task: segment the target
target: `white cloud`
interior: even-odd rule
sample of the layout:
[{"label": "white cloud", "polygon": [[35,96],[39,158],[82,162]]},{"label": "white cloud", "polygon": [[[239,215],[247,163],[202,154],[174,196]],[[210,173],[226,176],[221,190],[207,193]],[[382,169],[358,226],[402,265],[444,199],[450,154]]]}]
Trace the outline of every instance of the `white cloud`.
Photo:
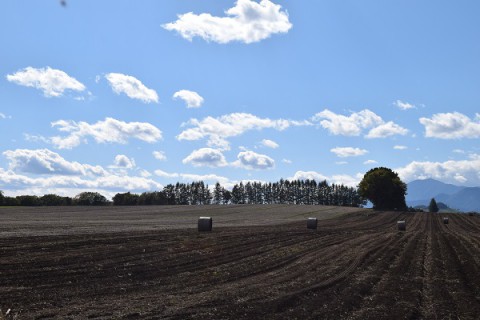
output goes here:
[{"label": "white cloud", "polygon": [[343,174],[345,175],[333,175],[330,179],[326,179],[331,183],[338,184],[342,184],[349,187],[357,187],[363,177],[363,175],[362,174],[358,174],[354,177],[347,175]]},{"label": "white cloud", "polygon": [[259,2],[248,0],[237,0],[236,5],[225,12],[226,16],[222,17],[213,16],[208,13],[203,13],[198,15],[191,12],[184,14],[180,14],[175,22],[164,24],[162,27],[170,31],[176,31],[184,38],[190,41],[197,36],[207,41],[211,41],[224,44],[234,41],[249,43],[257,42],[269,38],[272,34],[281,33],[286,33],[292,28],[287,12],[281,10],[281,6],[274,3],[268,0],[262,0]]},{"label": "white cloud", "polygon": [[368,151],[364,149],[349,147],[335,147],[337,148],[332,148],[330,151],[335,154],[336,154],[337,157],[345,158],[346,157],[354,157],[364,155],[369,152]]},{"label": "white cloud", "polygon": [[5,115],[4,113],[0,113],[0,119],[10,119],[13,117]]},{"label": "white cloud", "polygon": [[179,174],[175,173],[168,173],[162,170],[158,169],[153,172],[158,176],[166,178],[174,178],[179,177]]},{"label": "white cloud", "polygon": [[200,96],[197,92],[186,90],[181,90],[179,91],[174,93],[173,98],[176,99],[180,98],[181,99],[186,103],[187,108],[200,108],[204,101],[204,98]]},{"label": "white cloud", "polygon": [[140,100],[145,103],[153,102],[158,103],[159,99],[157,94],[155,90],[147,88],[141,81],[136,78],[132,76],[126,75],[119,73],[110,73],[105,75],[105,77],[109,82],[114,92],[118,94],[124,93],[130,98]]},{"label": "white cloud", "polygon": [[293,177],[288,178],[288,180],[314,180],[318,182],[325,181],[325,179],[328,183],[341,184],[352,187],[356,187],[359,183],[363,176],[360,174],[358,174],[354,177],[347,175],[333,175],[332,177],[328,177],[322,174],[315,171],[297,171]]},{"label": "white cloud", "polygon": [[43,68],[27,67],[21,70],[20,70],[13,74],[6,75],[7,80],[16,84],[28,87],[31,87],[42,90],[45,97],[59,97],[63,95],[66,90],[71,90],[81,92],[87,88],[83,84],[63,71],[57,69],[53,69],[49,67]]},{"label": "white cloud", "polygon": [[225,187],[232,186],[234,183],[225,177],[213,174],[209,174],[203,175],[183,173],[170,173],[160,170],[155,170],[154,173],[158,176],[164,178],[179,178],[185,181],[201,181],[213,183],[219,182]]},{"label": "white cloud", "polygon": [[84,122],[79,122],[60,120],[52,123],[52,127],[56,127],[59,131],[69,133],[65,137],[57,136],[50,138],[50,142],[59,149],[70,149],[77,146],[86,141],[86,137],[92,137],[98,143],[119,143],[123,144],[127,143],[128,139],[133,138],[141,140],[150,143],[156,142],[162,139],[162,132],[150,123],[136,122],[125,122],[111,118],[107,118],[103,121],[98,121],[97,123],[91,124]]},{"label": "white cloud", "polygon": [[371,111],[367,109],[361,111],[357,113],[353,113],[349,116],[339,115],[327,109],[315,115],[312,119],[314,121],[318,121],[323,128],[329,130],[333,135],[355,136],[359,136],[363,129],[383,124],[383,119]]},{"label": "white cloud", "polygon": [[408,130],[396,124],[391,121],[388,122],[380,125],[370,130],[368,134],[367,133],[366,138],[383,138],[395,135],[406,135],[408,132]]},{"label": "white cloud", "polygon": [[437,179],[447,183],[456,183],[467,184],[473,186],[478,186],[480,183],[480,155],[472,155],[469,159],[454,161],[456,160],[451,160],[443,162],[432,162],[428,161],[424,162],[418,161],[414,161],[403,167],[395,170],[404,181],[413,181],[411,180],[430,178]]},{"label": "white cloud", "polygon": [[375,164],[379,163],[375,160],[366,160],[363,164],[367,165],[371,164]]},{"label": "white cloud", "polygon": [[416,108],[416,106],[407,102],[404,102],[400,100],[397,100],[392,104],[402,110],[407,110],[409,109]]},{"label": "white cloud", "polygon": [[399,145],[395,145],[393,148],[393,149],[398,150],[405,150],[409,148],[407,146]]},{"label": "white cloud", "polygon": [[287,159],[282,159],[282,162],[286,164],[290,164],[293,162],[291,160]]},{"label": "white cloud", "polygon": [[191,164],[197,167],[203,166],[214,167],[222,167],[228,164],[222,152],[216,149],[208,148],[200,148],[202,149],[195,150],[181,162],[185,164]]},{"label": "white cloud", "polygon": [[133,158],[131,159],[129,158],[125,155],[117,155],[114,160],[114,165],[116,168],[120,168],[129,169],[133,168],[136,166],[135,162]]},{"label": "white cloud", "polygon": [[152,175],[149,171],[142,169],[139,172],[140,176],[146,178],[151,177]]},{"label": "white cloud", "polygon": [[161,151],[155,151],[152,153],[155,158],[156,159],[162,161],[166,161],[167,159],[165,152]]},{"label": "white cloud", "polygon": [[328,180],[328,177],[320,173],[313,171],[297,171],[294,175],[293,177],[288,178],[288,180],[314,180],[319,182],[321,181]]},{"label": "white cloud", "polygon": [[94,166],[86,164],[81,164],[77,162],[70,162],[66,160],[58,154],[47,149],[30,150],[28,149],[17,149],[3,152],[3,154],[9,161],[9,170],[16,170],[27,173],[39,174],[62,175],[96,176],[107,176],[109,173],[100,166]]},{"label": "white cloud", "polygon": [[262,143],[263,146],[274,149],[278,148],[279,146],[276,142],[268,139],[263,139],[261,143]]},{"label": "white cloud", "polygon": [[386,123],[382,118],[371,111],[367,109],[355,113],[355,112],[348,116],[337,114],[325,108],[325,110],[313,116],[311,121],[318,122],[320,126],[327,130],[332,134],[346,136],[357,136],[361,135],[364,129],[372,128],[366,136],[368,138],[381,138],[399,134],[404,135],[409,131],[390,121]]},{"label": "white cloud", "polygon": [[286,129],[291,126],[297,126],[310,125],[310,123],[280,119],[274,120],[267,118],[260,118],[254,115],[246,113],[232,113],[217,118],[207,117],[202,120],[192,119],[182,126],[188,125],[193,127],[185,130],[177,136],[177,140],[187,140],[191,141],[206,138],[208,139],[207,146],[220,148],[224,150],[229,150],[229,143],[226,139],[240,135],[249,130],[259,130],[269,128],[281,131]]},{"label": "white cloud", "polygon": [[86,190],[93,191],[97,191],[103,194],[110,194],[118,192],[135,191],[139,192],[163,189],[162,185],[153,180],[142,177],[132,176],[120,176],[113,174],[109,174],[105,176],[94,177],[90,179],[84,176],[71,176],[58,175],[36,178],[29,177],[25,175],[21,175],[16,173],[11,170],[5,170],[0,167],[0,189],[17,194],[31,194],[42,195],[48,193],[55,193],[63,195],[72,196]]},{"label": "white cloud", "polygon": [[346,161],[339,161],[334,163],[337,165],[346,165],[349,163]]},{"label": "white cloud", "polygon": [[476,113],[475,119],[471,119],[465,115],[457,112],[445,113],[434,114],[431,119],[423,117],[419,119],[420,123],[425,126],[425,136],[432,138],[449,139],[472,138],[480,138],[480,114]]},{"label": "white cloud", "polygon": [[233,166],[244,168],[250,170],[252,169],[257,170],[262,170],[274,168],[276,162],[271,158],[265,155],[256,153],[252,151],[243,151],[237,155],[238,160],[232,163]]},{"label": "white cloud", "polygon": [[465,154],[465,150],[459,149],[455,149],[451,151],[454,153],[463,154]]},{"label": "white cloud", "polygon": [[213,183],[220,182],[223,186],[230,184],[230,180],[226,177],[220,176],[213,174],[200,175],[196,174],[184,174],[186,173],[178,175],[184,180],[189,181],[201,181]]}]

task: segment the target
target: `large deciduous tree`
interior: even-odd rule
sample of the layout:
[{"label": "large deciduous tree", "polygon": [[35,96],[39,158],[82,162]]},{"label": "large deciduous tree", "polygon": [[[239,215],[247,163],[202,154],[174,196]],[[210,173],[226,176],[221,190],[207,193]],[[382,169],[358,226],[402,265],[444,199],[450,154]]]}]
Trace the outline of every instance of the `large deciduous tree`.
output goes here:
[{"label": "large deciduous tree", "polygon": [[397,173],[388,168],[382,167],[378,167],[368,171],[364,176],[358,187],[358,191],[360,196],[372,202],[374,209],[383,210],[406,210],[406,205],[405,198],[407,187],[405,183],[401,181]]},{"label": "large deciduous tree", "polygon": [[78,205],[95,205],[93,206],[100,205],[107,205],[108,203],[107,199],[104,196],[97,192],[83,192],[74,197],[74,203]]}]

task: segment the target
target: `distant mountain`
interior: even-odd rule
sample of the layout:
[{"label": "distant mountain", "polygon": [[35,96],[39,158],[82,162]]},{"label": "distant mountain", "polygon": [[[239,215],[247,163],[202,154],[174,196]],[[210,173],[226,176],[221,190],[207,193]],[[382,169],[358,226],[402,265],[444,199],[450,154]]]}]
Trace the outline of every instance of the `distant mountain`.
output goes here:
[{"label": "distant mountain", "polygon": [[420,200],[423,201],[428,199],[427,206],[430,201],[432,197],[433,198],[440,194],[452,195],[462,190],[465,187],[456,186],[451,184],[447,184],[433,179],[427,179],[423,180],[416,180],[411,182],[407,184],[407,194],[406,198],[407,202]]},{"label": "distant mountain", "polygon": [[446,203],[449,207],[457,209],[464,212],[471,211],[480,211],[480,187],[469,187],[464,189],[452,195],[448,195],[444,194],[438,195],[435,199],[442,202]]},{"label": "distant mountain", "polygon": [[424,180],[416,180],[407,184],[407,193],[406,200],[408,206],[414,206],[424,205],[428,207],[429,202],[433,197],[437,202],[442,202],[451,208],[466,212],[471,211],[480,211],[480,187],[463,187],[445,183],[432,179],[426,179]]}]

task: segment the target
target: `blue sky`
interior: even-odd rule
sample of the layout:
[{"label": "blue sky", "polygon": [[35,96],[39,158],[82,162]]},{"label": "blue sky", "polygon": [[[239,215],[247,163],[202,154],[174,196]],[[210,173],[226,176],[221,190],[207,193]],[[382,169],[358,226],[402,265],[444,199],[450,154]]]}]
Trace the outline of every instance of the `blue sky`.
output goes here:
[{"label": "blue sky", "polygon": [[226,186],[245,180],[276,181],[281,178],[314,178],[355,186],[368,169],[379,166],[391,167],[407,182],[421,178],[433,178],[449,183],[471,186],[480,186],[480,78],[480,23],[478,16],[480,5],[477,1],[289,1],[217,0],[109,1],[67,0],[65,7],[58,1],[6,1],[0,5],[0,125],[2,136],[0,147],[0,187],[7,195],[55,193],[72,196],[82,191],[98,191],[110,197],[118,192],[157,190],[169,183],[202,179],[212,185],[217,181]]}]

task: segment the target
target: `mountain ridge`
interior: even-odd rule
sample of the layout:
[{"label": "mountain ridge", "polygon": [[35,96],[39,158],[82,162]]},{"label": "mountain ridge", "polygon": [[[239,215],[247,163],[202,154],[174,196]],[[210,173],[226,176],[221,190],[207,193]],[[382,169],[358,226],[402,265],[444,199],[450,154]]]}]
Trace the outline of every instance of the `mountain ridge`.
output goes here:
[{"label": "mountain ridge", "polygon": [[407,192],[406,199],[407,205],[411,206],[424,205],[428,206],[429,202],[433,197],[438,202],[443,202],[451,208],[466,212],[471,211],[480,211],[480,187],[466,187],[449,184],[433,179],[426,179],[422,180],[416,180],[412,181],[407,184]]}]

